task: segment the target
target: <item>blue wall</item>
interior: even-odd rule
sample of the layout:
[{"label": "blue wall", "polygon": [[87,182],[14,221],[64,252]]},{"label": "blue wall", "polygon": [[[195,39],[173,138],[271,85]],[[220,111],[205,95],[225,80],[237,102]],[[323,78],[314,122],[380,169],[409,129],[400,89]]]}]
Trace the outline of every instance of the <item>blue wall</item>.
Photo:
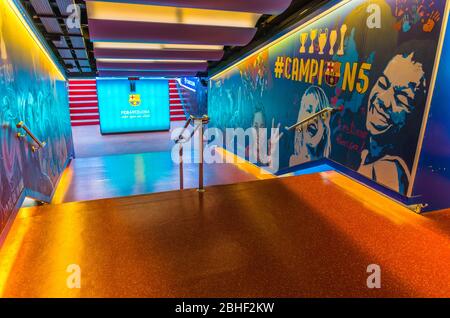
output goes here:
[{"label": "blue wall", "polygon": [[202,84],[201,80],[197,77],[190,77],[186,78],[182,78],[177,81],[177,85],[181,99],[182,104],[185,111],[188,115],[192,115],[198,117],[208,113],[207,104],[207,93],[208,91],[207,86]]},{"label": "blue wall", "polygon": [[[135,90],[131,92],[129,79],[97,79],[97,86],[101,132],[105,134],[112,133],[118,133],[161,130],[167,130],[170,128],[169,107],[169,89],[168,80],[158,79],[142,79],[134,81],[135,86]],[[133,105],[130,99],[132,95],[136,98],[140,98],[139,102]]]},{"label": "blue wall", "polygon": [[[415,1],[377,0],[373,1],[353,0],[297,30],[277,43],[253,54],[235,66],[210,78],[208,105],[211,125],[223,129],[227,128],[260,126],[269,128],[280,125],[283,134],[280,140],[280,173],[298,168],[305,164],[326,158],[351,171],[364,182],[378,185],[382,189],[405,196],[412,196],[412,172],[420,130],[425,112],[427,95],[440,31],[445,1],[424,1],[423,6],[414,5]],[[290,126],[328,106],[344,109],[326,118],[319,118],[299,129],[287,130],[282,127]],[[440,18],[435,18],[434,12],[440,12]],[[298,23],[306,23],[312,16]],[[338,3],[334,1],[327,8]]]},{"label": "blue wall", "polygon": [[[73,146],[66,83],[65,77],[49,57],[36,43],[19,18],[14,12],[7,1],[1,1],[0,6],[0,162],[0,232],[4,227],[22,198],[26,195],[49,202],[53,194],[60,176],[69,158],[73,153]],[[46,142],[46,147],[34,153],[31,148],[34,144],[30,138],[18,139],[16,124],[22,120],[40,140]]]},{"label": "blue wall", "polygon": [[414,186],[414,194],[422,197],[421,201],[430,205],[426,209],[433,210],[446,208],[450,207],[450,88],[450,28],[447,26],[443,48],[441,54],[440,62],[430,110],[418,168]]}]

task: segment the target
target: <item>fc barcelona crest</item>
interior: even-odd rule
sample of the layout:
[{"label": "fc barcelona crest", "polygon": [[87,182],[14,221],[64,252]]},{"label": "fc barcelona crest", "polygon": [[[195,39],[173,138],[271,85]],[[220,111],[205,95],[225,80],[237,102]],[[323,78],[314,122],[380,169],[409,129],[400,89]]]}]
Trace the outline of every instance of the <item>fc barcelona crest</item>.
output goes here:
[{"label": "fc barcelona crest", "polygon": [[130,105],[134,107],[139,106],[141,102],[140,98],[140,94],[130,94],[129,97],[129,101]]},{"label": "fc barcelona crest", "polygon": [[338,82],[340,78],[340,72],[341,64],[340,62],[330,61],[331,62],[327,62],[325,73],[325,81],[329,86],[334,87]]}]

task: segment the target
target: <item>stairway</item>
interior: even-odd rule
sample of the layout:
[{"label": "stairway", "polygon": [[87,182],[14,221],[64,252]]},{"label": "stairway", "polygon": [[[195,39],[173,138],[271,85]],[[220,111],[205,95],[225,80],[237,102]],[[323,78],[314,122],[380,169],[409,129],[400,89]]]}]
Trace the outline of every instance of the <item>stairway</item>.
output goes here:
[{"label": "stairway", "polygon": [[170,121],[184,121],[186,120],[186,116],[182,105],[180,96],[177,87],[177,82],[175,79],[171,79],[170,81],[169,79],[169,100],[170,108],[169,106],[170,112]]},{"label": "stairway", "polygon": [[69,79],[69,102],[71,122],[72,126],[99,125],[99,117],[98,102],[96,86],[96,79]]}]

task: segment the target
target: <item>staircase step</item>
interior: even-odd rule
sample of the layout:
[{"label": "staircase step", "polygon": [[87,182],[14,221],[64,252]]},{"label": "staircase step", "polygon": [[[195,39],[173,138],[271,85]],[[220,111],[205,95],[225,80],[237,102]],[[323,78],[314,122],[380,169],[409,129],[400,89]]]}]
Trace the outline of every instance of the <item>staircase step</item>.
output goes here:
[{"label": "staircase step", "polygon": [[99,111],[97,107],[85,107],[81,108],[70,108],[70,113],[73,114],[78,114],[93,113],[97,113],[97,115]]},{"label": "staircase step", "polygon": [[71,115],[71,120],[99,120],[99,115],[97,114],[93,114],[89,115]]}]

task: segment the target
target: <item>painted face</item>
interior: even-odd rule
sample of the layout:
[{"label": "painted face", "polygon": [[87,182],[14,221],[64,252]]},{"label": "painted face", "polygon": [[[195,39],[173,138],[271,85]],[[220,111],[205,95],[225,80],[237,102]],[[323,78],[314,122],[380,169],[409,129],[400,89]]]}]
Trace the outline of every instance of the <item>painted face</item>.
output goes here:
[{"label": "painted face", "polygon": [[424,76],[422,65],[412,60],[413,52],[408,56],[404,57],[400,55],[396,55],[389,63],[382,74],[378,79],[371,91],[369,98],[367,114],[366,127],[372,135],[377,135],[382,134],[392,129],[400,130],[406,123],[408,115],[414,110],[414,102],[419,84]]},{"label": "painted face", "polygon": [[252,126],[257,129],[261,128],[265,128],[264,116],[263,116],[262,112],[258,111],[260,112],[256,112],[253,117],[253,124]]},{"label": "painted face", "polygon": [[[302,130],[304,143],[311,148],[316,148],[322,139],[326,128],[325,124],[321,118],[316,116],[313,120],[310,121],[302,127],[297,128]],[[298,122],[306,118],[319,111],[320,111],[320,107],[318,98],[313,94],[308,94],[302,98],[300,112],[299,111]]]}]

